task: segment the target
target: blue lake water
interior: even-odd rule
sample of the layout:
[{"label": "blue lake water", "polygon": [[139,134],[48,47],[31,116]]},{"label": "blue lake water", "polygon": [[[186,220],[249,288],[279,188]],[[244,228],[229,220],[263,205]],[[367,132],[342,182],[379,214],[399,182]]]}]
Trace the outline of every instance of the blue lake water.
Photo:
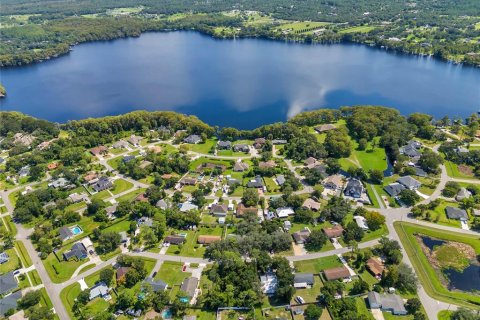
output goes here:
[{"label": "blue lake water", "polygon": [[449,289],[452,290],[456,289],[462,291],[480,291],[480,263],[472,263],[466,268],[462,272],[452,269],[444,270],[444,272],[449,280]]},{"label": "blue lake water", "polygon": [[456,65],[431,58],[395,54],[361,45],[307,45],[254,39],[216,40],[195,32],[170,32],[166,33],[147,33],[138,38],[121,39],[107,42],[97,42],[78,45],[69,55],[41,63],[23,67],[1,70],[1,81],[7,89],[8,96],[0,102],[0,110],[16,110],[50,120],[62,122],[73,119],[118,114],[138,109],[169,110],[195,115],[210,124],[243,128],[253,128],[262,124],[285,120],[296,113],[314,108],[361,104],[384,105],[398,108],[404,114],[418,111],[432,114],[438,117],[445,115],[466,117],[480,108],[480,69]]}]

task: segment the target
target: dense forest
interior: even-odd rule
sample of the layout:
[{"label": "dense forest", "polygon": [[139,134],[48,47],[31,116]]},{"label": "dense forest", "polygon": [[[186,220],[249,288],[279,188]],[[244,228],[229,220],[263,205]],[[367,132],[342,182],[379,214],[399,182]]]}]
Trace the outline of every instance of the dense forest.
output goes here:
[{"label": "dense forest", "polygon": [[[324,43],[341,42],[359,42],[408,53],[433,55],[441,58],[480,66],[480,2],[475,0],[454,1],[450,0],[425,0],[414,2],[383,0],[371,0],[289,1],[283,0],[261,1],[246,0],[200,1],[186,0],[182,1],[124,0],[95,1],[91,0],[67,1],[7,0],[2,2],[0,37],[4,40],[0,44],[0,66],[10,66],[32,63],[67,53],[71,46],[81,42],[112,39],[130,36],[137,36],[146,31],[195,30],[217,37],[257,37],[295,41]],[[289,28],[292,23],[302,21],[311,22]]]}]

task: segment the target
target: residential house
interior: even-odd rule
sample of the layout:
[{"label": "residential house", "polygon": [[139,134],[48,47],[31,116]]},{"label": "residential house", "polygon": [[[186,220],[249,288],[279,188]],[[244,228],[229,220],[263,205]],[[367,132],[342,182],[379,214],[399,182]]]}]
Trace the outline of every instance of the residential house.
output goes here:
[{"label": "residential house", "polygon": [[0,296],[8,293],[18,288],[18,284],[14,276],[13,272],[9,272],[2,275],[0,275]]},{"label": "residential house", "polygon": [[340,266],[342,267],[337,267],[329,269],[324,270],[324,274],[327,281],[343,280],[343,281],[352,279],[351,278],[350,271],[344,266]]},{"label": "residential house", "polygon": [[96,299],[94,298],[100,297],[106,299],[108,299],[110,295],[109,294],[109,289],[107,285],[103,282],[98,282],[94,287],[90,289],[90,294],[89,299],[90,301]]},{"label": "residential house", "polygon": [[356,223],[360,228],[364,230],[368,230],[369,229],[367,224],[366,221],[365,217],[361,216],[355,216],[353,217]]},{"label": "residential house", "polygon": [[122,232],[119,232],[120,237],[121,235],[121,243],[127,243],[128,241],[128,235],[126,231],[121,231]]},{"label": "residential house", "polygon": [[135,159],[135,156],[133,155],[127,155],[123,157],[122,160],[123,163],[127,163]]},{"label": "residential house", "polygon": [[313,157],[311,157],[307,158],[304,162],[304,165],[308,167],[315,165],[317,163],[317,159]]},{"label": "residential house", "polygon": [[239,161],[236,161],[233,167],[233,171],[238,172],[243,172],[248,170],[249,169],[249,165],[247,163]]},{"label": "residential house", "polygon": [[418,142],[414,141],[409,141],[408,144],[399,148],[399,153],[403,155],[407,156],[410,158],[416,158],[421,156],[420,150],[421,146],[422,145]]},{"label": "residential house", "polygon": [[200,244],[208,245],[210,244],[221,240],[221,238],[220,236],[204,235],[199,235],[197,241]]},{"label": "residential house", "polygon": [[371,257],[373,258],[368,259],[366,265],[367,270],[375,277],[380,280],[385,269],[385,265],[384,264],[380,259],[376,257]]},{"label": "residential house", "polygon": [[326,236],[330,239],[334,238],[338,238],[342,236],[344,231],[343,227],[339,224],[329,228],[322,228],[322,230]]},{"label": "residential house", "polygon": [[307,227],[303,227],[305,228],[292,234],[292,238],[293,237],[296,244],[303,244],[308,237],[310,236],[311,232],[309,228]]},{"label": "residential house", "polygon": [[[0,299],[0,317],[2,317],[6,315],[10,310],[16,310],[18,305],[17,306],[17,301],[22,298],[22,293],[21,291],[17,291]],[[10,319],[12,319],[11,316]]]},{"label": "residential house", "polygon": [[116,270],[116,279],[117,283],[121,283],[125,281],[125,278],[127,273],[130,269],[130,267],[121,267]]},{"label": "residential house", "polygon": [[473,194],[464,187],[461,187],[455,198],[457,202],[458,201],[462,201],[463,199],[470,198],[472,195]]},{"label": "residential house", "polygon": [[98,156],[108,153],[108,148],[104,146],[97,146],[99,147],[95,147],[89,150],[92,155],[99,157]]},{"label": "residential house", "polygon": [[311,288],[314,284],[314,275],[311,273],[296,273],[294,276],[294,287],[298,289],[299,288]]},{"label": "residential house", "polygon": [[337,175],[332,175],[323,180],[322,185],[323,183],[324,187],[332,190],[341,190],[343,187],[343,176],[336,174]]},{"label": "residential house", "polygon": [[458,154],[467,153],[469,153],[469,150],[466,148],[462,146],[458,146],[454,151]]},{"label": "residential house", "polygon": [[290,207],[281,207],[276,209],[276,214],[278,218],[286,218],[291,215],[295,214],[295,211]]},{"label": "residential house", "polygon": [[392,183],[384,187],[384,189],[391,197],[396,198],[401,192],[402,191],[406,189],[404,185],[396,182],[397,183]]},{"label": "residential house", "polygon": [[90,183],[94,183],[97,178],[97,176],[96,172],[92,171],[93,172],[90,172],[86,175],[85,175],[83,179],[84,179],[84,181],[90,184]]},{"label": "residential house", "polygon": [[1,254],[0,252],[0,264],[1,264],[5,263],[9,261],[9,256],[6,252],[2,252]]},{"label": "residential house", "polygon": [[237,144],[233,146],[233,151],[235,152],[239,152],[248,153],[250,150],[249,146],[246,144]]},{"label": "residential house", "polygon": [[144,225],[148,227],[152,227],[153,225],[153,219],[149,217],[142,217],[137,220],[137,223],[139,226]]},{"label": "residential house", "polygon": [[395,294],[381,294],[373,291],[368,293],[368,296],[367,296],[369,303],[371,309],[379,309],[385,312],[390,312],[394,315],[407,315],[407,311],[404,305],[403,299],[399,296]]},{"label": "residential house", "polygon": [[144,160],[142,160],[139,165],[140,168],[143,169],[144,169],[153,164],[152,162]]},{"label": "residential house", "polygon": [[66,179],[62,177],[55,180],[48,184],[48,187],[57,188],[65,188],[69,186],[70,186],[70,182]]},{"label": "residential house", "polygon": [[239,179],[229,178],[227,180],[227,185],[230,187],[235,186],[239,186],[241,185],[241,181]]},{"label": "residential house", "polygon": [[92,185],[93,190],[96,192],[98,192],[109,189],[113,187],[113,183],[112,182],[108,177],[104,176],[100,178],[99,179],[96,183]]},{"label": "residential house", "polygon": [[69,227],[64,227],[66,226],[59,228],[59,238],[63,241],[65,241],[75,236]]},{"label": "residential house", "polygon": [[183,244],[186,240],[187,239],[183,236],[175,235],[169,235],[165,237],[164,242],[165,243],[167,243],[175,245]]},{"label": "residential house", "polygon": [[266,139],[264,138],[256,138],[254,142],[254,145],[253,145],[255,149],[261,149],[266,142]]},{"label": "residential house", "polygon": [[73,193],[69,195],[68,198],[72,203],[77,203],[83,201],[87,203],[90,203],[90,199],[88,197],[85,193],[77,194],[79,193]]},{"label": "residential house", "polygon": [[137,196],[134,200],[136,202],[149,202],[148,196],[147,198],[145,194],[146,193],[142,193],[138,195]]},{"label": "residential house", "polygon": [[276,181],[279,186],[282,186],[285,182],[286,181],[284,175],[277,175],[276,177]]},{"label": "residential house", "polygon": [[261,176],[256,176],[255,178],[247,182],[247,187],[250,188],[264,188],[264,185],[263,180]]},{"label": "residential house", "polygon": [[253,207],[246,207],[243,203],[239,203],[236,210],[236,216],[239,217],[240,217],[248,213],[254,213],[256,214],[258,210],[257,207],[251,206]]},{"label": "residential house", "polygon": [[115,215],[116,211],[117,213],[118,203],[116,203],[112,205],[105,208],[105,209],[107,216],[110,220],[114,220],[116,218]]},{"label": "residential house", "polygon": [[134,146],[137,147],[141,146],[140,145],[141,140],[143,140],[143,137],[138,136],[134,135],[132,135],[128,138],[128,142]]},{"label": "residential house", "polygon": [[414,167],[413,167],[415,171],[415,176],[422,177],[426,177],[428,176],[427,172],[426,172],[421,168],[416,166]]},{"label": "residential house", "polygon": [[88,253],[85,247],[84,246],[81,242],[78,242],[74,244],[70,250],[63,253],[63,257],[65,261],[69,261],[70,259],[74,257],[78,260],[82,260],[87,258],[88,257]]},{"label": "residential house", "polygon": [[285,220],[284,223],[284,230],[287,232],[291,229],[292,225],[290,221],[289,220]]},{"label": "residential house", "polygon": [[304,202],[302,206],[304,208],[314,211],[318,211],[320,210],[321,204],[318,202],[310,198],[307,198]]},{"label": "residential house", "polygon": [[217,146],[218,149],[223,150],[230,150],[232,147],[232,143],[229,141],[218,141]]},{"label": "residential house", "polygon": [[162,152],[162,148],[159,146],[150,146],[149,145],[148,150],[151,152],[155,154],[161,153]]},{"label": "residential house", "polygon": [[198,210],[199,208],[198,206],[190,202],[182,202],[184,203],[180,204],[179,209],[181,212],[186,212],[194,210]]},{"label": "residential house", "polygon": [[58,164],[59,166],[58,162],[51,162],[53,163],[49,163],[47,166],[47,169],[50,171],[55,169],[58,168]]},{"label": "residential house", "polygon": [[194,297],[199,283],[199,279],[195,277],[189,277],[185,279],[182,284],[180,290],[186,292],[188,296],[188,297],[192,298]]},{"label": "residential house", "polygon": [[164,210],[168,209],[170,207],[170,203],[166,200],[165,199],[161,199],[157,201],[156,206],[158,208]]},{"label": "residential house", "polygon": [[331,124],[323,124],[314,128],[314,130],[318,132],[319,134],[332,130],[336,129],[335,125]]},{"label": "residential house", "polygon": [[28,147],[29,146],[32,144],[35,138],[33,135],[21,133],[16,133],[13,137],[13,143],[16,144],[21,144]]},{"label": "residential house", "polygon": [[275,145],[282,145],[287,144],[287,140],[281,139],[274,139],[273,141],[272,139],[272,144]]},{"label": "residential house", "polygon": [[18,172],[18,176],[21,178],[28,176],[30,173],[30,166],[27,165],[27,166],[22,167]]},{"label": "residential house", "polygon": [[216,216],[219,217],[224,217],[227,215],[228,211],[228,206],[225,204],[213,204],[211,208],[211,213]]},{"label": "residential house", "polygon": [[184,142],[190,144],[197,144],[201,142],[202,142],[202,140],[200,136],[194,134],[189,136],[184,139]]},{"label": "residential house", "polygon": [[265,161],[260,161],[258,165],[259,168],[262,169],[269,169],[277,167],[275,161],[271,160],[268,161],[264,162]]},{"label": "residential house", "polygon": [[323,164],[314,164],[310,166],[307,167],[310,169],[312,169],[316,171],[322,175],[322,176],[326,176],[327,172],[327,167]]},{"label": "residential house", "polygon": [[260,276],[260,279],[261,289],[263,293],[269,296],[273,295],[277,291],[278,285],[278,280],[274,272],[268,272],[265,274]]},{"label": "residential house", "polygon": [[447,217],[450,219],[464,221],[468,221],[468,213],[464,210],[459,208],[448,206],[445,209]]},{"label": "residential house", "polygon": [[197,181],[195,178],[192,178],[187,177],[183,178],[180,182],[180,183],[182,186],[186,186],[187,185],[192,186],[196,185]]},{"label": "residential house", "polygon": [[154,292],[165,291],[168,287],[168,286],[164,281],[160,280],[156,280],[151,277],[147,277],[144,281],[144,283],[148,283],[152,288],[152,289]]},{"label": "residential house", "polygon": [[421,185],[421,183],[415,179],[410,176],[405,176],[398,178],[396,182],[397,182],[401,184],[406,188],[412,190],[417,190]]},{"label": "residential house", "polygon": [[112,145],[113,148],[118,149],[130,149],[130,145],[127,141],[123,140],[120,140],[116,142]]},{"label": "residential house", "polygon": [[364,191],[363,185],[361,181],[357,179],[351,178],[353,179],[349,179],[345,188],[344,193],[345,196],[355,198],[361,198]]}]

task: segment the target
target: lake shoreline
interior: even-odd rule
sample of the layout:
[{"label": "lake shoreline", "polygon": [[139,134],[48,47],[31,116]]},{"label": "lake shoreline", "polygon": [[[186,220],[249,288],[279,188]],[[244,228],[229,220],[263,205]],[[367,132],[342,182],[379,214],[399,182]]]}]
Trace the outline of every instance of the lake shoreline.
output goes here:
[{"label": "lake shoreline", "polygon": [[33,60],[29,63],[18,65],[14,65],[0,66],[0,70],[14,69],[50,61],[70,54],[70,52],[74,50],[77,45],[102,42],[112,42],[120,39],[139,38],[144,34],[153,33],[186,32],[194,32],[219,40],[252,39],[267,40],[265,41],[283,42],[302,45],[324,45],[347,44],[353,44],[360,45],[372,48],[392,54],[399,54],[409,56],[424,57],[431,58],[444,63],[480,69],[480,65],[467,62],[457,62],[440,57],[432,54],[428,55],[411,52],[388,47],[377,43],[370,43],[358,41],[354,41],[344,38],[338,41],[313,41],[291,40],[285,37],[270,37],[262,35],[241,35],[237,37],[231,36],[218,37],[212,32],[206,30],[194,29],[161,29],[157,30],[147,30],[142,32],[137,36],[130,35],[124,36],[119,34],[117,38],[107,39],[89,40],[70,44],[68,50],[45,56],[43,59],[37,60]]}]

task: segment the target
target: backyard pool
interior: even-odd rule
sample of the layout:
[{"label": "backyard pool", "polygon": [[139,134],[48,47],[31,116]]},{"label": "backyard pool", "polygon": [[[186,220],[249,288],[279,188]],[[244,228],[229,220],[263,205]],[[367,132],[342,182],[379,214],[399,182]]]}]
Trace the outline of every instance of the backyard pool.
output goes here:
[{"label": "backyard pool", "polygon": [[75,226],[70,227],[70,231],[71,231],[73,235],[77,235],[83,232],[83,230],[77,225]]},{"label": "backyard pool", "polygon": [[172,319],[172,313],[170,309],[164,309],[161,314],[162,318],[165,319]]}]

